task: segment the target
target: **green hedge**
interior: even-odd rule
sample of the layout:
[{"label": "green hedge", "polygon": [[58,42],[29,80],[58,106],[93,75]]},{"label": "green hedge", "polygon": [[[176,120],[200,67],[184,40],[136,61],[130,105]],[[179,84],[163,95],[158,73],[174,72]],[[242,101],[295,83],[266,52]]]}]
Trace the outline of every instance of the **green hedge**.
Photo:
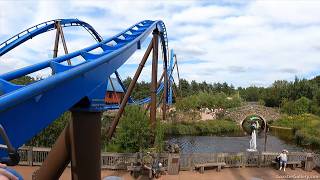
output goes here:
[{"label": "green hedge", "polygon": [[165,127],[163,127],[166,135],[217,135],[234,134],[238,134],[242,132],[242,131],[239,125],[235,122],[227,120],[212,120],[210,121],[192,122],[188,122],[174,123],[176,124],[170,123],[165,123],[161,125]]}]

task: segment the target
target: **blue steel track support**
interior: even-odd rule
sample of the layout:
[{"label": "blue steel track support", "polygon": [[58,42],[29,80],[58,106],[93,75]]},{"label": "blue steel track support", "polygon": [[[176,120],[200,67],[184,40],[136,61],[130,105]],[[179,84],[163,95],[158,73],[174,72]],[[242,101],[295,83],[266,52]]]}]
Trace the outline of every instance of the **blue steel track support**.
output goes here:
[{"label": "blue steel track support", "polygon": [[[166,36],[164,25],[162,21],[150,21],[146,20],[137,24],[111,38],[102,41],[98,43],[78,51],[33,65],[0,75],[0,123],[6,131],[12,145],[16,149],[48,125],[61,114],[68,110],[72,111],[73,120],[70,126],[75,126],[80,128],[75,129],[71,127],[67,128],[59,138],[56,144],[60,144],[60,148],[53,148],[51,152],[60,152],[64,157],[57,163],[52,163],[61,168],[56,169],[54,173],[60,172],[71,158],[75,165],[79,164],[77,157],[77,153],[82,154],[82,151],[78,152],[73,152],[84,146],[80,145],[79,140],[85,138],[80,135],[86,135],[91,136],[90,140],[98,136],[96,132],[99,126],[95,121],[100,118],[100,114],[101,108],[92,106],[93,99],[105,94],[103,93],[106,88],[107,82],[106,78],[116,71],[136,50],[140,48],[141,44],[153,30],[163,32],[163,36]],[[0,45],[0,56],[6,53],[31,38],[35,36],[54,29],[54,22],[46,22],[22,32]],[[23,86],[13,84],[9,81],[43,69],[45,68],[51,68],[54,73],[51,77]],[[60,20],[63,27],[75,25],[73,24],[84,26],[88,30],[95,35],[97,39],[101,39],[91,26],[81,21],[72,19],[73,20]],[[76,65],[66,66],[60,63],[80,56],[84,58],[85,62]],[[87,124],[82,124],[81,117],[92,116],[92,124],[88,133],[83,133]],[[90,167],[84,166],[75,167],[73,175],[74,180],[78,176],[78,172],[86,172],[78,170]],[[89,179],[96,179],[97,167],[93,169]],[[98,54],[94,54],[90,51],[100,48],[104,51]],[[0,157],[5,157],[7,152],[0,150]],[[97,152],[93,149],[99,149],[98,145],[88,151]],[[163,46],[167,47],[167,40],[165,40]],[[48,155],[56,158],[61,156]],[[99,156],[99,152],[93,154]],[[77,116],[80,112],[82,116]],[[82,177],[88,177],[83,174]],[[0,143],[4,143],[1,139]],[[92,166],[96,167],[96,163]]]}]

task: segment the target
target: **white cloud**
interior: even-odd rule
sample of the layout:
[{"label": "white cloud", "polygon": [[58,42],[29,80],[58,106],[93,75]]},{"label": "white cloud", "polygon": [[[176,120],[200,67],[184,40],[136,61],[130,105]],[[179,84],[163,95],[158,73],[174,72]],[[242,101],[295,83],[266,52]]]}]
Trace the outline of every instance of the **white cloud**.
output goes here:
[{"label": "white cloud", "polygon": [[260,16],[265,18],[269,20],[269,23],[281,23],[295,25],[307,25],[320,22],[319,18],[317,18],[320,14],[319,10],[320,2],[318,1],[302,1],[282,0],[280,1],[272,0],[270,1],[257,1],[252,3],[248,5],[247,13],[256,16]]},{"label": "white cloud", "polygon": [[208,6],[198,6],[186,8],[186,9],[180,12],[173,15],[172,20],[176,23],[182,23],[186,24],[190,23],[201,24],[211,24],[215,19],[216,18],[222,18],[227,16],[234,15],[237,11],[237,10],[231,7],[221,6],[212,5]]}]

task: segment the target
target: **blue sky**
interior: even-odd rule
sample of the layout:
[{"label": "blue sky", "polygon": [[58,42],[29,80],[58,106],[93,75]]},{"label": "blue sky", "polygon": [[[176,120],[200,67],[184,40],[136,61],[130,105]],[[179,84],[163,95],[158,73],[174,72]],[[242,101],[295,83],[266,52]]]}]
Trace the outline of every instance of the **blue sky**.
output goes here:
[{"label": "blue sky", "polygon": [[[293,80],[295,76],[302,78],[311,78],[319,74],[320,62],[320,1],[314,1],[218,1],[194,1],[190,0],[164,1],[120,1],[49,1],[2,1],[0,3],[0,42],[4,41],[13,35],[29,27],[47,20],[59,18],[77,18],[89,23],[105,38],[109,37],[130,26],[142,20],[147,19],[155,20],[160,19],[164,21],[167,28],[169,40],[169,47],[174,49],[180,63],[181,76],[187,80],[206,81],[210,83],[219,82],[227,82],[237,86],[270,86],[274,80],[280,79]],[[10,53],[0,58],[0,74],[5,72],[48,59],[52,53],[54,38],[54,31],[35,38],[14,50]],[[68,46],[71,51],[83,48],[95,42],[83,29],[75,28],[67,28],[65,32]],[[137,51],[120,70],[123,78],[133,74],[143,54],[143,51]],[[142,73],[141,80],[150,80],[150,62]],[[44,71],[34,75],[45,75],[49,71]]]}]

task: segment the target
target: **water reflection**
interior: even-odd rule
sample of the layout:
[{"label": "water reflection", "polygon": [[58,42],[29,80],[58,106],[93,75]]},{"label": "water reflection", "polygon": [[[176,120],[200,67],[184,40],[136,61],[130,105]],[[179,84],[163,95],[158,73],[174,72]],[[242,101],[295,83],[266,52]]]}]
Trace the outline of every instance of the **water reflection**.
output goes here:
[{"label": "water reflection", "polygon": [[[168,139],[169,142],[178,144],[181,148],[182,153],[200,153],[221,152],[244,152],[249,146],[249,142],[250,138],[249,136],[237,137],[231,137],[209,136],[181,136],[179,137],[172,137]],[[289,151],[302,151],[303,149],[294,145],[288,144],[284,141],[272,135],[268,135],[267,142],[267,151],[279,152],[283,149],[287,149]],[[257,149],[260,151],[264,149],[264,136],[258,136],[257,139]]]}]

